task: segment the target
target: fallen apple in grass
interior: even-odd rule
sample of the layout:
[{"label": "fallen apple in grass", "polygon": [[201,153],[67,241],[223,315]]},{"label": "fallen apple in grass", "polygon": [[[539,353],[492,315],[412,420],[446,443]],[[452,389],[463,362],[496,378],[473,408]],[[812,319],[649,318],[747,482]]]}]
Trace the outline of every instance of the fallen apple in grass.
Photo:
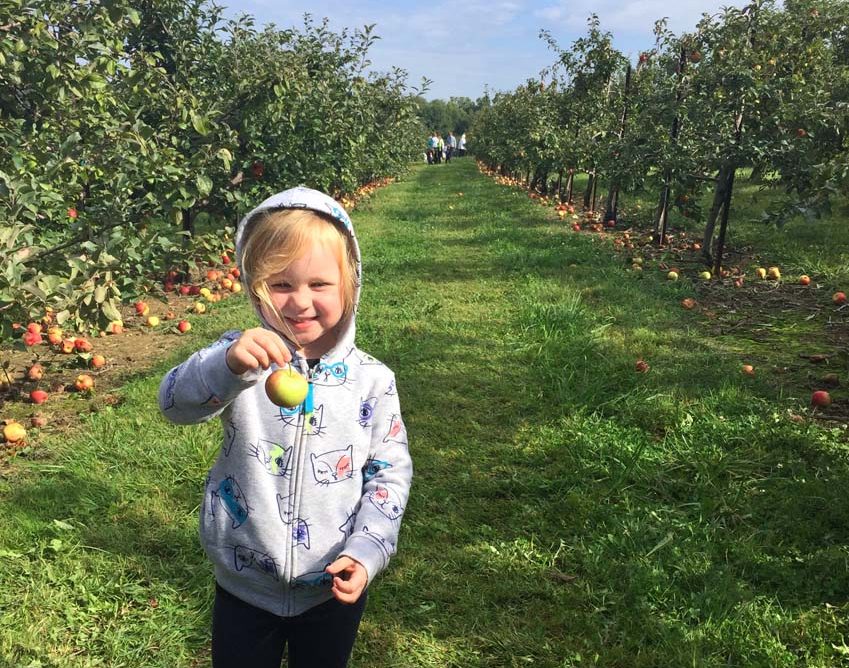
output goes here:
[{"label": "fallen apple in grass", "polygon": [[85,374],[79,374],[75,380],[74,385],[75,389],[79,392],[88,392],[93,390],[94,384],[94,380],[91,375]]},{"label": "fallen apple in grass", "polygon": [[749,364],[744,364],[741,368],[741,372],[746,375],[753,376],[755,375],[755,371],[753,366]]},{"label": "fallen apple in grass", "polygon": [[646,373],[650,367],[646,361],[640,359],[635,362],[635,370],[639,373]]},{"label": "fallen apple in grass", "polygon": [[809,285],[811,281],[810,277],[807,275],[801,275],[799,279],[799,284],[805,286]]},{"label": "fallen apple in grass", "polygon": [[710,271],[704,271],[700,272],[699,277],[704,280],[710,280],[712,276],[712,275]]},{"label": "fallen apple in grass", "polygon": [[778,267],[772,266],[767,271],[767,278],[771,280],[780,280],[781,276],[780,271]]},{"label": "fallen apple in grass", "polygon": [[271,373],[266,380],[265,389],[270,400],[276,405],[288,408],[293,408],[301,404],[307,396],[309,386],[307,381],[303,376],[290,366],[286,366]]},{"label": "fallen apple in grass", "polygon": [[36,381],[41,380],[43,377],[45,372],[44,368],[40,363],[36,363],[29,368],[27,372],[27,377],[29,380]]},{"label": "fallen apple in grass", "polygon": [[137,301],[134,305],[135,310],[137,315],[142,316],[147,316],[149,313],[149,306],[146,302],[142,301]]},{"label": "fallen apple in grass", "polygon": [[5,441],[11,443],[18,443],[23,441],[26,437],[26,429],[19,423],[15,421],[11,421],[4,425],[3,430],[3,436]]},{"label": "fallen apple in grass", "polygon": [[78,352],[85,353],[90,352],[93,348],[91,342],[84,338],[79,337],[74,339],[74,349]]},{"label": "fallen apple in grass", "polygon": [[43,339],[40,333],[36,332],[29,331],[25,331],[22,335],[22,339],[24,343],[27,347],[38,345],[43,343]]},{"label": "fallen apple in grass", "polygon": [[823,407],[831,405],[831,399],[830,394],[826,391],[822,390],[818,390],[813,392],[811,399],[811,404],[817,407]]},{"label": "fallen apple in grass", "polygon": [[181,320],[177,325],[177,329],[181,334],[187,332],[191,330],[191,323],[186,320]]},{"label": "fallen apple in grass", "polygon": [[667,279],[673,281],[677,281],[679,277],[678,273],[674,271],[670,271],[667,275]]},{"label": "fallen apple in grass", "polygon": [[696,303],[695,299],[691,298],[687,298],[683,299],[681,303],[684,309],[690,310],[693,309]]},{"label": "fallen apple in grass", "polygon": [[42,390],[32,390],[29,396],[32,403],[37,404],[42,404],[47,401],[48,397],[48,393]]},{"label": "fallen apple in grass", "polygon": [[149,316],[146,321],[147,326],[152,328],[156,327],[160,324],[160,320],[159,317],[155,316]]},{"label": "fallen apple in grass", "polygon": [[837,305],[841,305],[846,303],[847,299],[846,294],[842,292],[837,292],[833,294],[832,299],[833,303]]},{"label": "fallen apple in grass", "polygon": [[106,365],[106,358],[100,354],[96,354],[91,357],[90,362],[90,367],[97,369],[101,368]]},{"label": "fallen apple in grass", "polygon": [[764,267],[760,267],[756,269],[756,275],[761,279],[765,279],[767,275],[767,271]]}]

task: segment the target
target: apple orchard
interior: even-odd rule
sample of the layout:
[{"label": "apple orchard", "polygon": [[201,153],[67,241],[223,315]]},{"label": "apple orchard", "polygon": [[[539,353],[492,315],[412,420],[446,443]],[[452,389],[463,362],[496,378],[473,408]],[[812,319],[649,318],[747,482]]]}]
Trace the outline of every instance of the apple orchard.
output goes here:
[{"label": "apple orchard", "polygon": [[[808,274],[783,276],[780,266],[762,265],[756,249],[730,255],[727,243],[734,219],[751,219],[751,211],[734,208],[735,179],[744,176],[770,195],[760,224],[777,230],[795,217],[814,223],[822,216],[839,215],[849,196],[849,31],[849,3],[836,0],[755,1],[742,8],[726,7],[714,15],[706,14],[691,31],[675,35],[661,19],[655,25],[655,44],[631,60],[613,47],[613,34],[604,31],[597,16],[590,17],[586,34],[564,50],[548,32],[541,32],[556,57],[540,76],[508,93],[498,93],[474,120],[470,143],[483,171],[505,185],[524,188],[532,199],[551,208],[575,231],[603,235],[626,257],[630,272],[659,271],[659,277],[673,282],[686,275],[701,296],[682,299],[681,307],[710,314],[747,304],[756,315],[767,297],[777,310],[795,306],[826,318],[835,351],[829,355],[810,355],[814,362],[843,359],[849,340],[846,295],[849,276],[845,271],[811,278]],[[810,401],[815,408],[826,408],[833,403],[828,388],[841,384],[837,373],[819,373]],[[654,207],[622,206],[623,199],[631,194],[650,195]],[[650,368],[647,360],[637,359],[634,370],[645,374]],[[753,365],[743,363],[741,373],[755,375]]]},{"label": "apple orchard", "polygon": [[[300,29],[257,29],[251,16],[224,21],[221,9],[200,0],[165,0],[139,9],[134,2],[74,3],[44,0],[36,13],[16,3],[0,8],[0,265],[0,335],[6,343],[1,382],[5,399],[42,405],[63,389],[90,394],[113,361],[105,353],[107,339],[150,330],[185,332],[190,326],[185,316],[205,313],[218,300],[242,289],[232,261],[234,225],[249,207],[285,184],[304,184],[329,192],[348,205],[402,171],[419,151],[419,119],[405,72],[367,73],[367,54],[375,39],[371,27],[338,33],[307,17]],[[13,443],[22,437],[17,426],[5,438]]]}]

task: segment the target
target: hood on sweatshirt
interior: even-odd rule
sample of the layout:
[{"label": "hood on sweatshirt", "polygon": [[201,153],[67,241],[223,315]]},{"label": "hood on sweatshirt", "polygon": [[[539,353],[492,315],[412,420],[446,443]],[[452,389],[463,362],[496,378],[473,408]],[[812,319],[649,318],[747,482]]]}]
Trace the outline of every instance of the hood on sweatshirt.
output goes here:
[{"label": "hood on sweatshirt", "polygon": [[[278,193],[266,199],[242,218],[237,228],[235,241],[236,261],[242,280],[246,287],[256,314],[265,327],[277,331],[263,316],[260,305],[254,297],[250,288],[253,278],[244,270],[243,253],[244,245],[251,232],[253,224],[261,218],[260,214],[287,209],[309,209],[329,218],[328,224],[336,224],[346,235],[356,266],[355,287],[351,312],[340,326],[336,343],[324,356],[331,355],[336,351],[354,345],[355,331],[355,316],[359,299],[361,280],[361,257],[358,244],[350,218],[345,210],[334,199],[317,190],[299,186]],[[281,332],[294,355],[297,348],[296,344],[287,338],[285,332]]]}]

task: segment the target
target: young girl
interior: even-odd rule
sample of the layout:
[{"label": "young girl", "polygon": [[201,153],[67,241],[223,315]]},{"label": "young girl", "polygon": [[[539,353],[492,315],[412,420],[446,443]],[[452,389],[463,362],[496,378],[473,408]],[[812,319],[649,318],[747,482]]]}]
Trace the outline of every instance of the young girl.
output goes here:
[{"label": "young girl", "polygon": [[[207,477],[200,519],[201,542],[216,571],[216,596],[213,613],[212,649],[213,667],[279,668],[286,646],[290,668],[346,666],[366,600],[366,589],[395,553],[399,527],[410,488],[412,468],[393,372],[354,345],[355,316],[360,284],[360,252],[348,214],[331,198],[308,188],[294,188],[268,198],[241,221],[236,235],[236,254],[243,282],[263,326],[225,333],[216,343],[197,352],[166,375],[159,390],[160,409],[169,420],[183,425],[220,417],[224,437],[217,460]],[[275,369],[290,364],[309,380],[308,397],[293,410],[276,406],[265,393],[265,379]]]}]

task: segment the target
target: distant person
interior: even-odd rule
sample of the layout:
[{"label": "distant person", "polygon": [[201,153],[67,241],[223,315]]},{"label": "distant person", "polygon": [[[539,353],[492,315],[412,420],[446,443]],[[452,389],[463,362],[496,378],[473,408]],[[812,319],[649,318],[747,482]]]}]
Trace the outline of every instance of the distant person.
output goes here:
[{"label": "distant person", "polygon": [[446,142],[445,150],[446,152],[446,163],[450,161],[452,155],[456,150],[457,145],[457,141],[453,133],[454,132],[449,132]]},{"label": "distant person", "polygon": [[434,164],[436,161],[436,151],[438,146],[438,142],[437,133],[434,131],[432,131],[428,140],[426,153],[427,159],[428,164]]},{"label": "distant person", "polygon": [[[316,190],[297,187],[269,197],[240,221],[236,235],[236,260],[260,326],[229,331],[167,373],[160,385],[159,406],[166,419],[183,426],[220,418],[223,442],[205,482],[200,512],[200,539],[213,566],[216,585],[212,619],[211,661],[213,668],[279,668],[287,646],[289,668],[344,668],[354,644],[369,588],[395,551],[412,477],[412,466],[393,371],[355,346],[355,319],[360,290],[360,252],[349,217],[336,200]],[[280,384],[297,380],[296,390],[265,385],[276,368],[289,371]]]},{"label": "distant person", "polygon": [[435,151],[436,163],[440,164],[442,161],[444,149],[444,140],[439,132],[436,133],[437,142],[437,146]]},{"label": "distant person", "polygon": [[466,153],[466,134],[467,133],[463,132],[460,137],[458,143],[458,151],[460,157],[464,157]]}]

